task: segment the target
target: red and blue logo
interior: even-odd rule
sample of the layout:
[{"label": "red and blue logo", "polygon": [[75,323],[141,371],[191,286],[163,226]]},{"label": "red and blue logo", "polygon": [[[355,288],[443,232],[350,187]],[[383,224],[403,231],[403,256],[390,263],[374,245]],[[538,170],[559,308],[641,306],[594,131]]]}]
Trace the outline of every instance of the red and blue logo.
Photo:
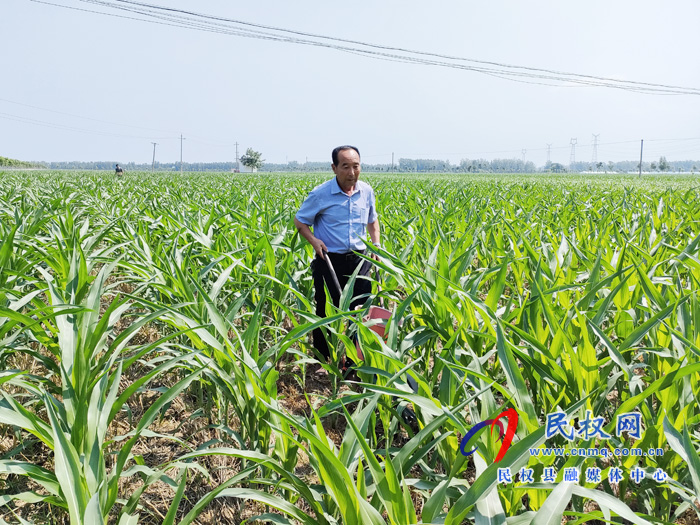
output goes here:
[{"label": "red and blue logo", "polygon": [[[496,418],[483,421],[474,426],[462,439],[460,443],[460,451],[464,456],[468,456],[472,454],[477,450],[476,447],[471,450],[465,450],[471,438],[480,430],[486,426],[491,425],[491,433],[496,425],[499,429],[499,439],[503,441],[494,462],[498,462],[504,457],[512,442],[518,423],[518,416],[517,411],[513,408],[509,408],[497,416]],[[507,426],[505,430],[501,418],[506,418],[507,422]]]}]

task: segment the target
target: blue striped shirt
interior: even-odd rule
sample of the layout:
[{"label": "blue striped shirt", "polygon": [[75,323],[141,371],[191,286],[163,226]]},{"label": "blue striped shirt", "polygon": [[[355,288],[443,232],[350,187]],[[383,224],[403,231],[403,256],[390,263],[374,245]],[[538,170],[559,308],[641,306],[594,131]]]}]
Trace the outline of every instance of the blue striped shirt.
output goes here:
[{"label": "blue striped shirt", "polygon": [[314,188],[310,193],[295,216],[300,222],[313,227],[314,236],[323,241],[330,253],[345,253],[355,250],[364,250],[367,228],[367,224],[375,222],[378,218],[376,207],[374,191],[368,183],[357,180],[354,194],[350,196],[343,192],[334,176],[334,178]]}]

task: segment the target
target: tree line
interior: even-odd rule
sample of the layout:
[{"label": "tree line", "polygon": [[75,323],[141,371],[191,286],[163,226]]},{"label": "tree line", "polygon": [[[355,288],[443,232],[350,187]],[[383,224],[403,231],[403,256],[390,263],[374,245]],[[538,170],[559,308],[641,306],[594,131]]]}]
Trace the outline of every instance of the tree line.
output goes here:
[{"label": "tree line", "polygon": [[35,166],[34,163],[17,160],[4,157],[0,156],[0,167],[5,167],[30,168]]},{"label": "tree line", "polygon": [[[639,170],[639,161],[598,162],[594,165],[590,162],[580,161],[567,165],[551,162],[539,167],[532,162],[519,159],[463,159],[458,163],[452,163],[448,160],[399,158],[397,164],[381,163],[362,163],[362,169],[366,172],[432,173],[527,173],[548,172],[553,173],[576,172],[635,172]],[[246,161],[259,172],[330,172],[330,160],[326,162],[298,162],[276,163],[264,162],[259,152],[248,151],[241,158],[241,166]],[[24,162],[0,157],[0,166],[19,167],[40,167],[52,169],[113,170],[117,161]],[[643,161],[642,172],[699,172],[700,161],[689,160],[675,161],[668,161],[663,156],[656,160]],[[232,172],[240,168],[234,160],[225,162],[210,162],[182,163],[182,171],[193,172]],[[152,167],[150,163],[119,162],[125,171],[150,171]],[[155,162],[155,171],[180,171],[181,167],[179,162],[165,163]]]}]

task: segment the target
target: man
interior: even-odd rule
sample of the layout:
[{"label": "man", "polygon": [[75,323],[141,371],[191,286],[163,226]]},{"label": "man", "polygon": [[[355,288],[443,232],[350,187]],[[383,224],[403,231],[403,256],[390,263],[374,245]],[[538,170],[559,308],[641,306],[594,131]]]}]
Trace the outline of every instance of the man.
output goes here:
[{"label": "man", "polygon": [[121,177],[123,174],[123,170],[118,163],[117,165],[116,163],[115,174],[119,177]]},{"label": "man", "polygon": [[[311,265],[315,290],[316,314],[321,317],[325,316],[326,297],[324,287],[325,280],[335,306],[339,304],[340,294],[333,282],[326,259],[329,258],[343,288],[358,265],[363,263],[358,275],[368,276],[371,264],[357,255],[365,252],[365,238],[368,231],[373,245],[380,246],[380,231],[374,193],[368,184],[358,180],[361,170],[359,149],[353,146],[346,145],[335,148],[332,153],[332,167],[335,177],[312,190],[295,216],[294,223],[301,235],[313,246],[316,256]],[[355,280],[351,308],[355,309],[361,305],[365,298],[357,297],[371,292],[371,283],[364,278]],[[327,342],[321,329],[315,329],[313,335],[314,347],[326,358],[331,357]]]}]

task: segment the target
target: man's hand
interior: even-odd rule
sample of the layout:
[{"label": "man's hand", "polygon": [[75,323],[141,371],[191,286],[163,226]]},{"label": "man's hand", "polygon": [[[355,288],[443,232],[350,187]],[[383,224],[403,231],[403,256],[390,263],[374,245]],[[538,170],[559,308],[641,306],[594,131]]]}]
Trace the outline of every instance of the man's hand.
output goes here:
[{"label": "man's hand", "polygon": [[325,257],[322,250],[328,251],[326,246],[324,242],[314,236],[309,226],[301,222],[295,217],[294,219],[294,223],[299,232],[312,246],[317,254],[325,261]]},{"label": "man's hand", "polygon": [[324,260],[325,260],[324,251],[328,251],[326,246],[323,241],[319,239],[314,237],[313,239],[309,241],[314,249],[317,255],[318,255]]},{"label": "man's hand", "polygon": [[[368,223],[368,230],[372,244],[376,247],[381,248],[380,233],[379,221],[377,220],[372,223]],[[375,253],[372,253],[371,257],[378,261],[381,259],[379,255]]]}]

